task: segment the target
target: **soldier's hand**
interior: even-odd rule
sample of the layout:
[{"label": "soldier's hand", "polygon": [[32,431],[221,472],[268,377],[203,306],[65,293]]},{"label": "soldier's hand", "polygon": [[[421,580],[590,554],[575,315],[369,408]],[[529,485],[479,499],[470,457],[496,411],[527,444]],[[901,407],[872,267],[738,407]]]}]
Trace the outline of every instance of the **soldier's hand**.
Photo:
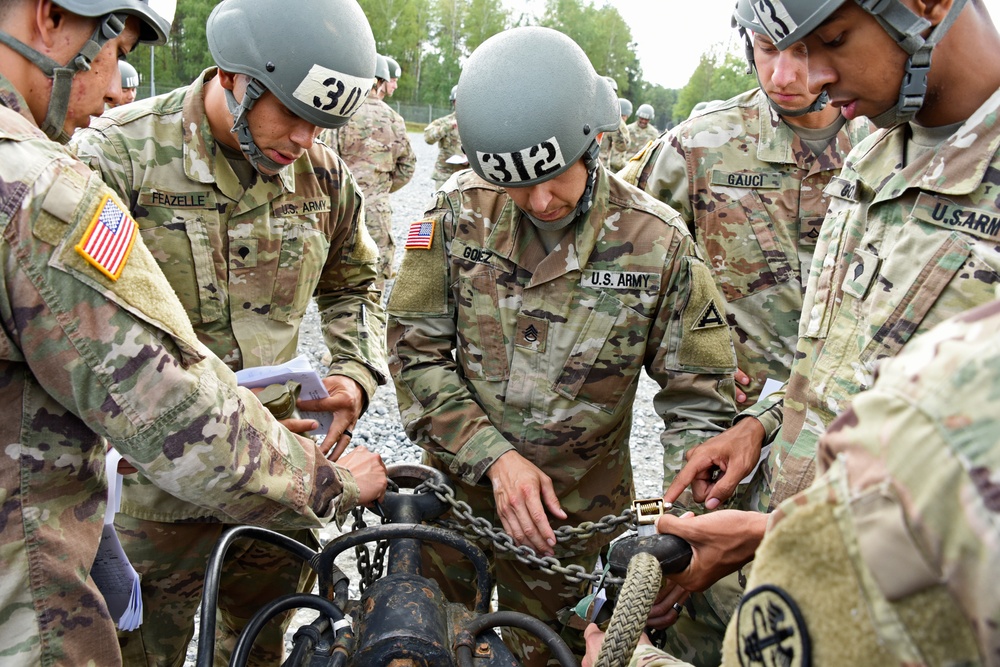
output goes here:
[{"label": "soldier's hand", "polygon": [[350,442],[355,427],[364,405],[364,390],[354,379],[340,375],[332,375],[323,379],[323,383],[330,395],[326,398],[315,400],[301,400],[296,403],[300,411],[315,412],[328,412],[334,415],[332,424],[324,440],[320,445],[321,451],[331,460],[337,461]]},{"label": "soldier's hand", "polygon": [[386,467],[379,454],[372,452],[363,446],[358,446],[342,457],[336,464],[349,470],[355,478],[360,490],[359,505],[368,505],[374,501],[383,499],[387,486],[387,480]]},{"label": "soldier's hand", "polygon": [[705,503],[707,509],[715,509],[732,496],[741,480],[751,472],[758,462],[765,435],[764,428],[758,420],[752,417],[740,420],[737,424],[686,452],[687,463],[676,475],[664,495],[665,502],[674,502],[690,484],[694,501]]},{"label": "soldier's hand", "polygon": [[659,533],[672,534],[682,538],[692,546],[692,557],[689,566],[683,571],[677,574],[668,575],[671,580],[688,591],[703,591],[720,579],[737,570],[752,559],[757,548],[763,538],[769,515],[763,513],[734,510],[721,510],[698,516],[689,513],[679,517],[667,514],[658,518],[657,529]]},{"label": "soldier's hand", "polygon": [[[605,636],[604,632],[600,630],[596,624],[592,623],[587,626],[584,632],[584,637],[586,644],[586,653],[581,663],[581,667],[594,667],[597,663],[599,652]],[[640,637],[638,644],[652,644],[648,637],[644,632]]]},{"label": "soldier's hand", "polygon": [[735,397],[738,404],[746,403],[747,397],[746,392],[741,389],[741,386],[748,387],[751,383],[751,379],[746,373],[739,369],[738,368],[734,375],[735,383]]},{"label": "soldier's hand", "polygon": [[647,619],[647,626],[657,629],[661,629],[669,627],[676,623],[681,613],[674,605],[682,606],[690,596],[690,592],[668,579],[664,579]]},{"label": "soldier's hand", "polygon": [[550,477],[515,451],[511,450],[500,456],[486,472],[492,483],[496,504],[504,529],[518,544],[531,546],[538,554],[554,555],[555,535],[548,521],[546,510],[559,519],[566,519],[567,515],[561,508]]}]

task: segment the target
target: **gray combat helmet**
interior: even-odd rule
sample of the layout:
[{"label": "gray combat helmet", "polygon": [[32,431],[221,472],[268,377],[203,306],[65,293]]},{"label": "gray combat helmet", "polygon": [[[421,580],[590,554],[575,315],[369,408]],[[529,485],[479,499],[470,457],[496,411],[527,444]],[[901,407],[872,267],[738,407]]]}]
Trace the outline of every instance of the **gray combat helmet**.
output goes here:
[{"label": "gray combat helmet", "polygon": [[52,89],[46,114],[40,128],[51,139],[64,143],[69,142],[69,134],[64,131],[64,125],[68,111],[73,77],[79,72],[89,70],[93,60],[107,42],[118,37],[124,29],[127,18],[132,15],[140,20],[140,43],[159,45],[166,43],[176,8],[176,0],[57,0],[55,4],[70,12],[86,17],[99,19],[94,32],[78,53],[69,63],[61,64],[5,33],[0,31],[0,41],[38,67],[45,75],[53,80]]},{"label": "gray combat helmet", "polygon": [[390,67],[387,58],[380,54],[376,54],[375,78],[385,81],[389,80],[391,78],[390,73]]},{"label": "gray combat helmet", "polygon": [[758,73],[754,57],[753,40],[753,33],[765,35],[769,34],[766,30],[758,21],[750,0],[738,0],[732,18],[732,26],[737,29],[744,41],[745,55],[751,72],[756,76],[758,84],[772,109],[781,116],[790,117],[798,117],[824,109],[829,101],[828,93],[824,90],[809,106],[796,110],[788,109],[779,105],[771,99],[764,89]]},{"label": "gray combat helmet", "polygon": [[645,119],[650,121],[654,118],[655,114],[654,109],[650,104],[646,103],[640,105],[636,113],[637,118]]},{"label": "gray combat helmet", "polygon": [[619,98],[620,115],[627,118],[627,117],[631,116],[633,110],[633,106],[630,100],[623,98]]},{"label": "gray combat helmet", "polygon": [[558,31],[541,27],[518,27],[500,33],[486,40],[469,57],[459,79],[457,96],[464,101],[455,107],[460,138],[472,168],[479,176],[496,185],[520,187],[533,185],[556,177],[578,161],[595,144],[600,132],[618,129],[621,120],[618,99],[607,80],[596,72],[582,49],[571,39]]},{"label": "gray combat helmet", "polygon": [[234,118],[233,128],[243,152],[254,166],[276,172],[284,167],[264,155],[253,141],[246,116],[260,96],[269,91],[295,115],[318,127],[333,128],[343,126],[364,102],[373,84],[376,58],[374,38],[366,16],[355,0],[299,0],[290,3],[285,0],[225,0],[214,8],[207,22],[206,30],[209,48],[215,62],[225,72],[249,75],[250,81],[242,101],[237,101],[231,90],[226,90],[227,103]]},{"label": "gray combat helmet", "polygon": [[401,75],[401,68],[397,61],[395,61],[391,56],[384,56],[387,62],[389,74],[389,78],[398,79]]},{"label": "gray combat helmet", "polygon": [[[910,120],[923,105],[933,48],[944,36],[966,4],[966,0],[955,0],[945,18],[924,39],[923,34],[931,26],[930,22],[914,13],[900,0],[853,0],[859,6],[873,16],[887,33],[910,57],[907,61],[896,105],[869,119],[879,128],[891,127]],[[784,49],[808,35],[848,0],[752,0],[751,5],[761,30],[769,35],[779,49]]]},{"label": "gray combat helmet", "polygon": [[457,90],[458,86],[456,85],[454,86],[453,86],[450,92],[449,100],[453,105],[456,101],[457,97]]},{"label": "gray combat helmet", "polygon": [[121,77],[121,87],[124,91],[126,89],[137,88],[139,84],[139,75],[136,69],[126,61],[120,60],[118,64]]}]

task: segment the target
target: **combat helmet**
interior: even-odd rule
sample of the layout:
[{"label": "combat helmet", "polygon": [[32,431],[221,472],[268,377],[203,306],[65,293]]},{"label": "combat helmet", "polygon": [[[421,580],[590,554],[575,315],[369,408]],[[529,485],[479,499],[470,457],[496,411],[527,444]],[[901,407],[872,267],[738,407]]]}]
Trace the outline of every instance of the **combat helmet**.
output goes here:
[{"label": "combat helmet", "polygon": [[387,62],[389,74],[389,78],[394,79],[398,79],[401,75],[401,68],[396,60],[389,56],[384,56]]},{"label": "combat helmet", "polygon": [[[930,22],[914,13],[900,0],[852,0],[873,16],[890,37],[910,56],[907,61],[896,105],[870,119],[877,127],[886,128],[910,120],[923,105],[933,48],[944,36],[966,4],[966,0],[955,0],[944,19],[924,38],[923,33],[932,26]],[[771,37],[778,49],[784,49],[807,36],[847,0],[752,0],[750,4],[761,30]]]},{"label": "combat helmet", "polygon": [[758,21],[752,5],[752,0],[738,0],[732,18],[732,24],[738,31],[744,41],[745,55],[751,72],[756,76],[758,84],[772,109],[781,116],[790,117],[798,117],[824,109],[830,100],[825,90],[809,105],[801,109],[793,110],[780,106],[767,94],[759,77],[754,57],[753,40],[753,33],[768,35],[767,31]]},{"label": "combat helmet", "polygon": [[121,79],[121,89],[126,89],[137,88],[139,84],[139,75],[136,69],[131,64],[121,59],[118,63]]},{"label": "combat helmet", "polygon": [[632,115],[633,110],[633,106],[631,101],[625,98],[619,98],[620,114],[623,117],[628,117]]},{"label": "combat helmet", "polygon": [[636,113],[637,118],[649,120],[653,120],[655,113],[654,109],[649,103],[645,103],[640,105]]},{"label": "combat helmet", "polygon": [[505,187],[528,187],[557,177],[582,158],[587,166],[588,184],[574,212],[562,220],[548,223],[532,219],[536,225],[553,229],[566,225],[590,207],[598,166],[599,138],[603,131],[616,130],[621,122],[618,99],[609,82],[597,73],[584,52],[572,39],[554,29],[532,26],[509,29],[488,39],[474,51],[465,64],[458,83],[458,97],[464,101],[456,107],[458,131],[471,167],[480,177],[493,184]]},{"label": "combat helmet", "polygon": [[387,81],[391,78],[389,62],[387,58],[380,54],[376,54],[375,78],[383,81]]},{"label": "combat helmet", "polygon": [[206,28],[209,49],[217,65],[226,72],[248,75],[250,81],[242,100],[236,100],[231,90],[225,90],[227,103],[234,118],[233,128],[243,152],[255,167],[277,172],[285,167],[265,156],[255,144],[247,123],[247,114],[263,93],[268,90],[295,115],[318,127],[333,128],[343,126],[362,104],[372,86],[376,63],[375,42],[368,20],[355,0],[301,0],[290,3],[284,0],[224,0],[211,12]]},{"label": "combat helmet", "polygon": [[454,86],[453,86],[450,92],[449,100],[453,105],[456,101],[457,97],[457,92],[458,86],[456,85]]},{"label": "combat helmet", "polygon": [[139,43],[158,45],[166,43],[176,8],[176,0],[57,0],[55,4],[77,15],[99,19],[94,32],[78,53],[69,63],[61,64],[5,33],[0,31],[0,42],[15,51],[38,67],[45,75],[53,80],[52,89],[46,114],[40,128],[51,139],[65,143],[69,141],[69,135],[63,129],[68,112],[73,78],[77,72],[89,70],[93,60],[107,42],[118,37],[123,32],[128,16],[136,16],[141,23]]}]

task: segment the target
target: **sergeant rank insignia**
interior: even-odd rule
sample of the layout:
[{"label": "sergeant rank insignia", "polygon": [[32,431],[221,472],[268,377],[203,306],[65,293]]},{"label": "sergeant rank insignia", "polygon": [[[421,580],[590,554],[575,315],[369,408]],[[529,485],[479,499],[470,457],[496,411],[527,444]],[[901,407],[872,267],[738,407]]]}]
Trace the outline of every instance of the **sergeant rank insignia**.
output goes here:
[{"label": "sergeant rank insignia", "polygon": [[105,195],[94,217],[91,221],[81,239],[74,249],[91,264],[114,282],[118,279],[126,263],[136,237],[137,223],[109,195]]},{"label": "sergeant rank insignia", "polygon": [[807,627],[797,604],[786,591],[776,586],[765,585],[748,592],[744,597],[737,613],[738,652],[739,662],[742,667],[782,665],[789,667],[811,667],[811,642]]}]

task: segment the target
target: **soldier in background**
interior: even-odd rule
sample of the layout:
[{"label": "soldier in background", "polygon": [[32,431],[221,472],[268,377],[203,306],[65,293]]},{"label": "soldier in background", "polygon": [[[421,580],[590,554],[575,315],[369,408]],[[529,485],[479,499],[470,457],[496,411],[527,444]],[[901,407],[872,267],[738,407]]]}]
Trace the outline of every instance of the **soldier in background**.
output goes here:
[{"label": "soldier in background", "polygon": [[453,173],[468,167],[468,161],[464,154],[458,132],[455,110],[457,85],[452,87],[449,98],[453,111],[449,114],[435,120],[424,129],[424,139],[427,144],[438,143],[439,151],[432,177],[436,187],[440,188],[443,184]]},{"label": "soldier in background", "polygon": [[[237,387],[233,373],[198,340],[183,309],[119,199],[88,167],[43,134],[63,141],[103,110],[106,97],[120,86],[117,62],[139,43],[164,44],[169,31],[175,3],[123,0],[102,2],[17,0],[6,3],[0,16],[0,179],[4,184],[0,274],[0,370],[4,416],[0,423],[0,496],[4,497],[0,541],[0,653],[4,666],[71,665],[121,665],[114,621],[90,573],[101,540],[108,489],[104,458],[109,443],[150,480],[182,498],[224,512],[234,520],[274,528],[317,527],[354,506],[382,496],[386,472],[378,456],[366,453],[367,465],[355,467],[357,475],[326,460],[315,444],[281,427],[248,391]],[[53,65],[67,64],[56,77]]]},{"label": "soldier in background", "polygon": [[[306,7],[277,0],[227,0],[212,11],[206,26],[209,50],[218,66],[204,71],[191,85],[107,114],[73,137],[73,147],[113,189],[128,197],[141,234],[186,309],[199,339],[233,370],[284,363],[296,355],[299,330],[309,302],[315,295],[332,361],[323,382],[331,397],[299,404],[302,409],[332,413],[332,425],[320,448],[336,461],[368,400],[386,379],[382,297],[372,286],[377,277],[377,250],[363,222],[362,198],[344,164],[327,146],[313,142],[321,127],[342,126],[358,104],[322,109],[293,92],[313,84],[311,71],[335,71],[356,100],[362,100],[374,73],[375,44],[366,18],[353,0],[321,0]],[[126,553],[141,576],[145,622],[138,630],[119,634],[126,665],[173,665],[182,663],[192,634],[208,557],[231,517],[174,498],[139,475],[128,477],[116,523]],[[215,663],[226,664],[242,627],[263,605],[285,594],[312,591],[313,569],[284,550],[264,542],[241,540],[228,553],[220,583]],[[251,664],[280,664],[290,612],[281,622],[270,623],[255,645]],[[286,36],[292,31],[317,46],[302,57]],[[341,40],[327,40],[321,31],[328,20],[341,26]],[[315,420],[285,420],[289,429],[304,433],[316,426]],[[288,536],[316,548],[319,542],[309,530],[299,530]],[[260,67],[257,52],[273,67]],[[350,455],[343,460],[349,468],[357,455]]]},{"label": "soldier in background", "polygon": [[655,111],[651,104],[645,103],[640,105],[636,112],[636,121],[628,125],[630,140],[630,146],[633,153],[639,151],[649,143],[655,141],[659,135],[659,131],[651,122],[655,116]]},{"label": "soldier in background", "polygon": [[[628,157],[631,144],[631,139],[626,122],[625,114],[621,114],[617,128],[605,131],[600,143],[600,158],[605,167],[615,172],[623,168]],[[602,77],[611,84],[613,90],[617,95],[618,85],[614,77],[607,76]]]},{"label": "soldier in background", "polygon": [[376,65],[376,79],[362,105],[345,126],[324,132],[320,137],[324,142],[333,147],[345,162],[364,193],[365,203],[365,220],[371,235],[377,244],[380,256],[379,271],[380,288],[385,281],[393,277],[393,264],[395,252],[395,241],[392,234],[392,209],[389,194],[401,188],[412,178],[416,165],[416,157],[409,142],[404,120],[382,100],[390,74],[387,60],[379,53]]},{"label": "soldier in background", "polygon": [[[770,11],[754,11],[757,25],[778,49],[793,49],[802,41],[808,53],[810,86],[823,88],[848,120],[865,115],[885,131],[871,134],[849,153],[840,174],[826,187],[832,203],[820,231],[804,298],[795,357],[786,387],[744,411],[733,428],[690,452],[689,461],[664,495],[669,502],[690,484],[695,498],[713,509],[726,500],[759,460],[763,443],[772,442],[757,510],[768,511],[809,486],[814,476],[818,438],[857,393],[871,386],[875,365],[951,316],[993,300],[1000,277],[1000,235],[991,221],[1000,219],[995,193],[1000,127],[996,122],[1000,99],[1000,62],[991,56],[1000,49],[1000,37],[982,2],[930,2],[916,8],[896,0],[865,8],[852,0],[821,5],[805,0],[769,0],[779,22]],[[668,517],[662,527],[691,541],[696,552],[690,568],[672,579],[688,590],[701,590],[747,562],[762,538],[766,514],[734,511],[725,527],[712,514],[676,521]]]},{"label": "soldier in background", "polygon": [[[996,481],[1000,467],[1000,303],[994,301],[941,324],[880,365],[872,388],[857,395],[819,440],[819,476],[809,489],[777,506],[755,556],[747,592],[727,630],[722,659],[715,665],[795,664],[819,667],[907,665],[999,665],[1000,655],[1000,521]],[[689,663],[651,647],[646,640],[633,654],[629,667],[681,667]],[[585,667],[592,667],[602,635],[590,625]],[[708,516],[719,524],[744,522],[744,513],[725,510]],[[659,528],[674,533],[678,522]]]},{"label": "soldier in background", "polygon": [[113,108],[135,101],[137,88],[139,84],[139,75],[136,69],[130,64],[123,60],[119,60],[119,67],[121,78],[121,93],[115,103],[108,108]]},{"label": "soldier in background", "polygon": [[[485,41],[468,59],[459,82],[458,127],[472,167],[448,180],[426,217],[411,226],[400,273],[388,302],[390,362],[405,431],[426,453],[426,461],[452,477],[458,498],[471,504],[475,514],[501,524],[517,543],[590,570],[611,536],[600,533],[580,542],[556,545],[552,524],[573,526],[623,511],[632,498],[633,486],[628,442],[635,391],[643,368],[660,386],[655,406],[664,420],[663,445],[690,447],[727,425],[733,410],[734,355],[721,299],[690,235],[673,211],[606,172],[598,158],[598,136],[620,124],[620,107],[611,86],[597,74],[581,48],[563,34],[545,27],[512,28]],[[582,656],[581,633],[558,622],[559,612],[577,604],[585,586],[568,584],[562,576],[546,574],[484,544],[495,560],[499,607],[528,613],[560,630]],[[451,600],[472,601],[468,562],[440,549],[427,549],[423,562]],[[537,638],[515,629],[504,630],[505,640],[527,667],[544,665],[549,654]]]},{"label": "soldier in background", "polygon": [[394,96],[393,95],[398,86],[398,80],[401,75],[401,67],[391,56],[385,56],[389,70],[389,78],[386,83],[383,99]]}]

